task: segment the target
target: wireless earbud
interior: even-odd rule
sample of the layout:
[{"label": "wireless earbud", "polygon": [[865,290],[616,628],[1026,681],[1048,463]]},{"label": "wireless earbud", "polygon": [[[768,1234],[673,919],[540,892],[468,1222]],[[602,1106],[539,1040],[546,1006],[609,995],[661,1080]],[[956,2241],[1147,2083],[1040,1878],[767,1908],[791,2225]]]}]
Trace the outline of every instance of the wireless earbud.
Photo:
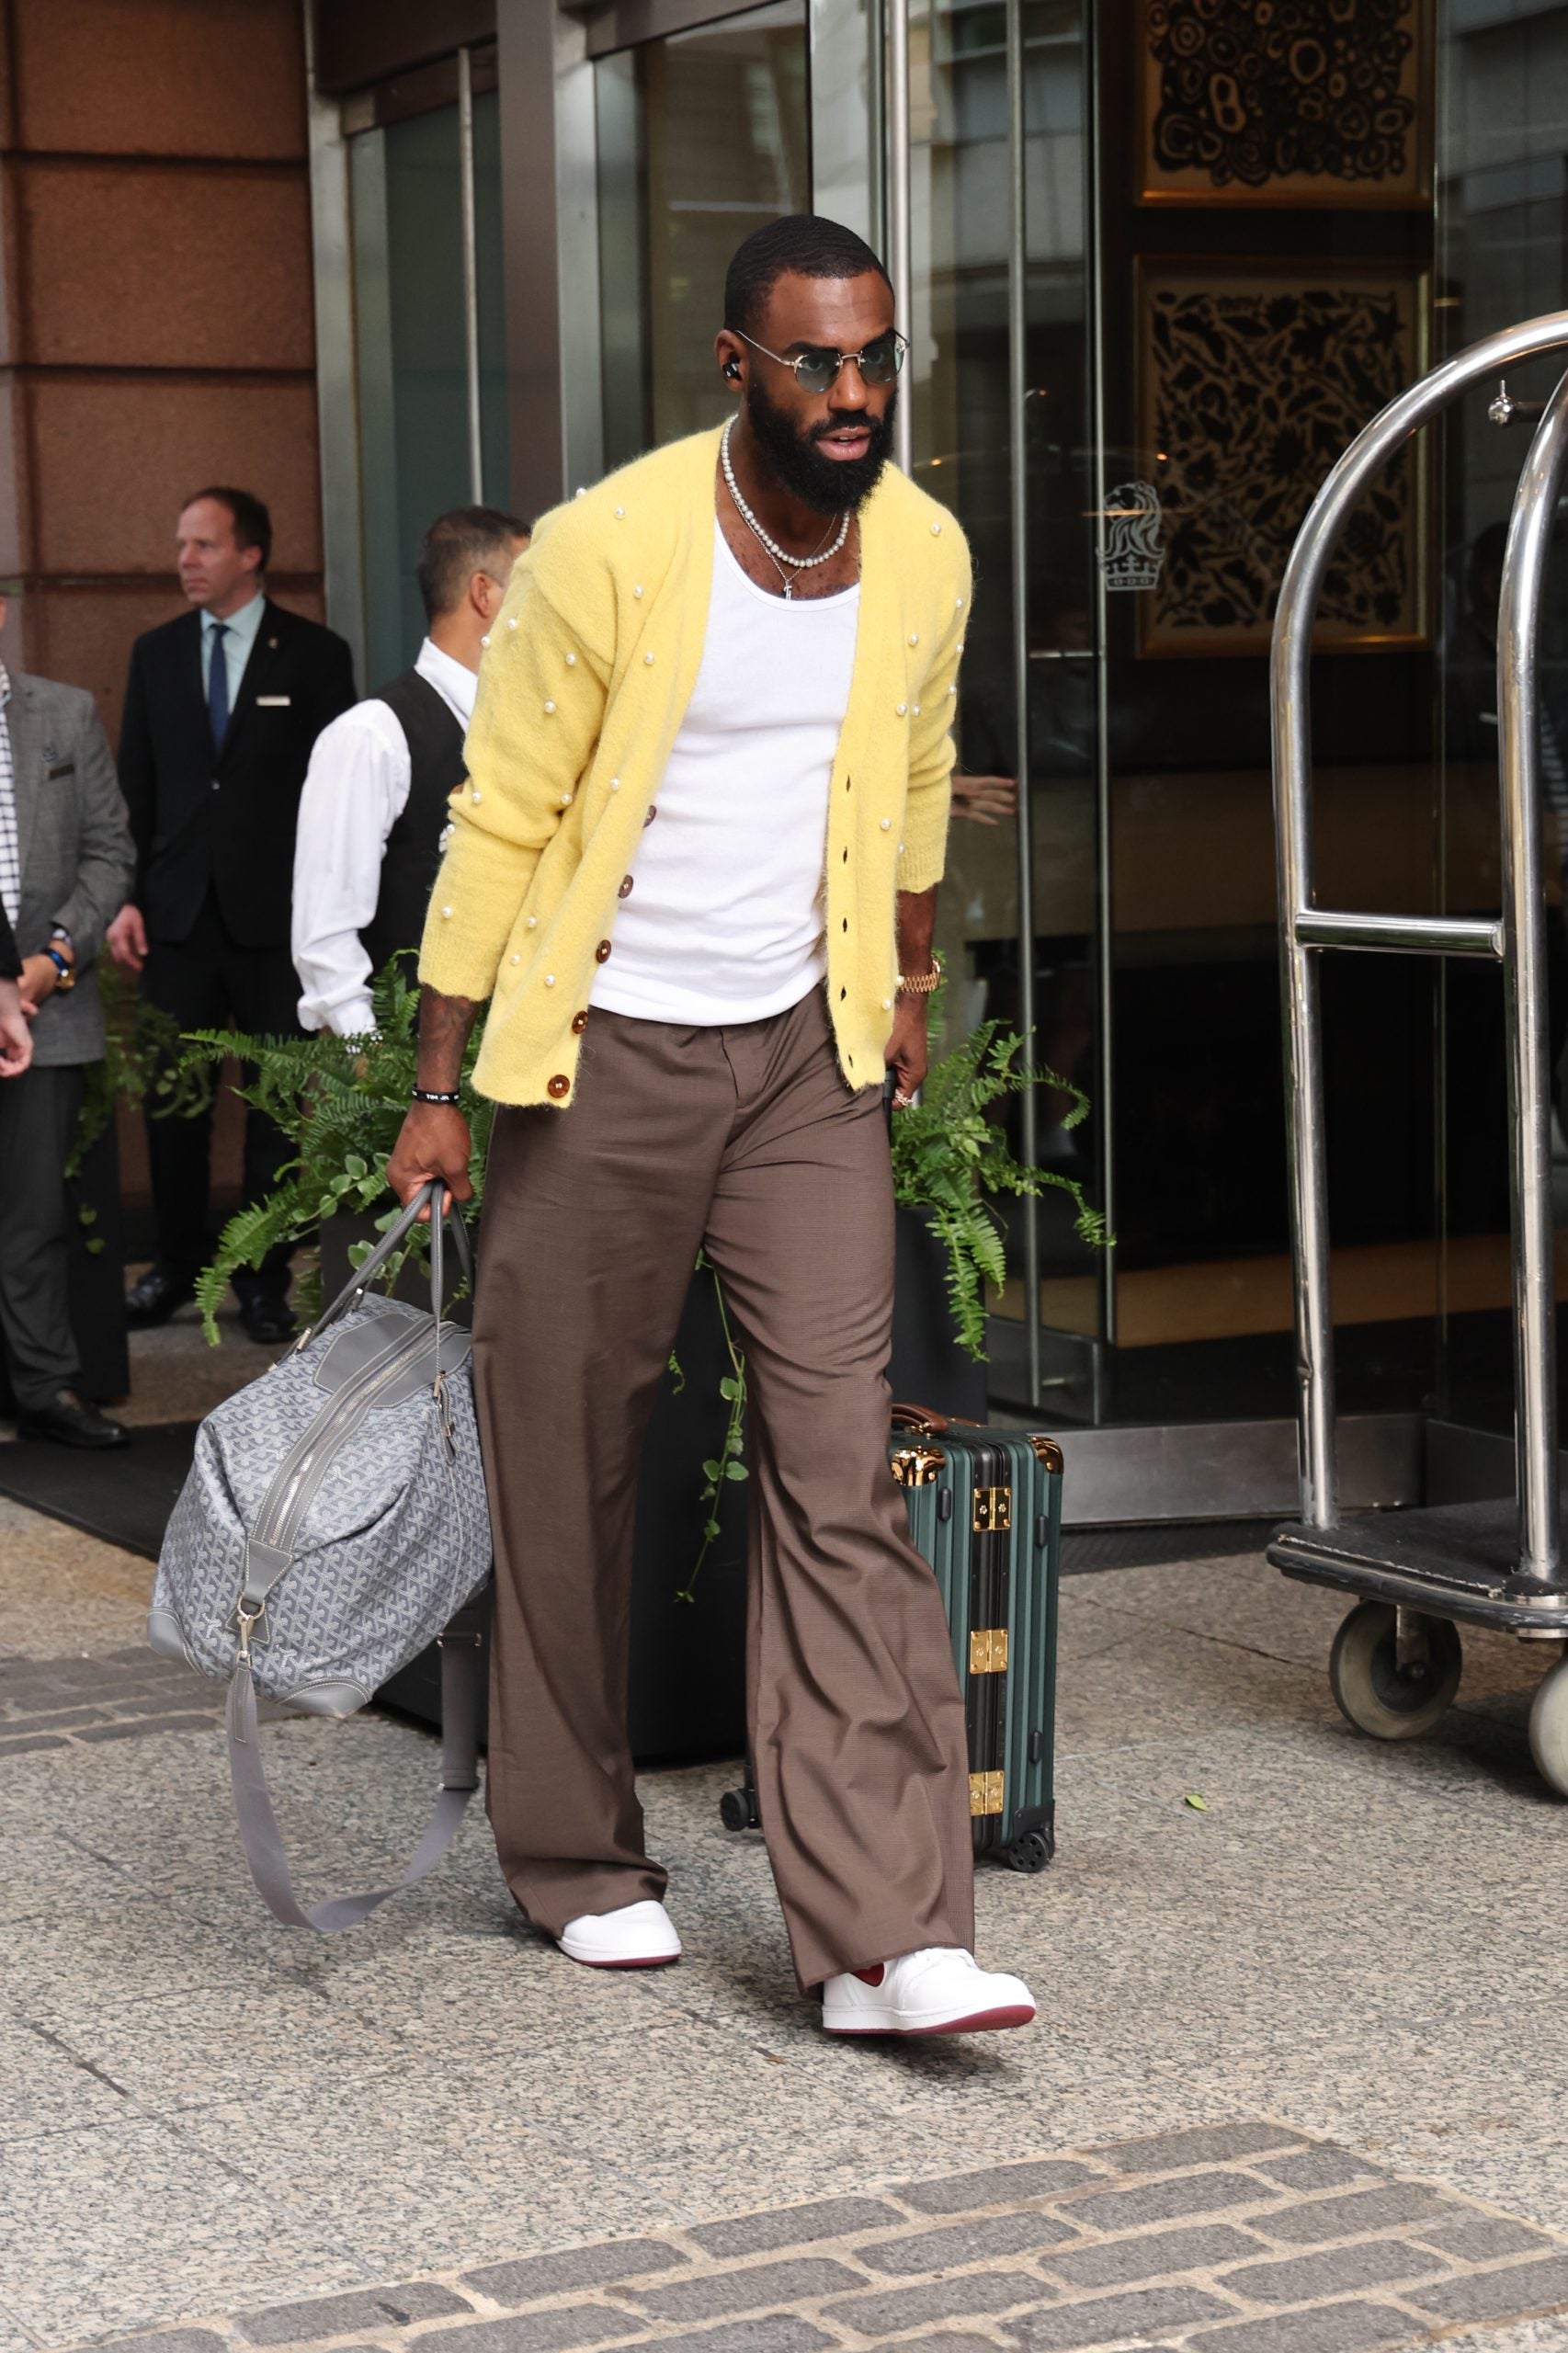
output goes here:
[{"label": "wireless earbud", "polygon": [[729,379],[738,381],[741,375],[741,370],[738,361],[733,358],[724,364],[722,374]]}]

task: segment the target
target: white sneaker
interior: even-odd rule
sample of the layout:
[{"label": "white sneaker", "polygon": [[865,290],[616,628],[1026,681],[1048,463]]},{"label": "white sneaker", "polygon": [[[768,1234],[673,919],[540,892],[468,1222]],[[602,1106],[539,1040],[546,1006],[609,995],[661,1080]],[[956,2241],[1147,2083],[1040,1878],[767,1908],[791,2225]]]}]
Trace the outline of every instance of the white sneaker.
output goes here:
[{"label": "white sneaker", "polygon": [[961,1948],[930,1948],[905,1954],[869,1972],[837,1974],[825,1981],[823,1987],[823,2027],[836,2034],[928,2034],[971,2032],[1028,2025],[1036,2015],[1036,2005],[1025,1984],[1014,1975],[981,1971],[971,1954]]},{"label": "white sneaker", "polygon": [[676,1929],[663,1904],[651,1898],[599,1915],[585,1915],[568,1923],[558,1939],[561,1948],[571,1959],[589,1966],[604,1968],[643,1968],[665,1965],[681,1958],[682,1948]]}]

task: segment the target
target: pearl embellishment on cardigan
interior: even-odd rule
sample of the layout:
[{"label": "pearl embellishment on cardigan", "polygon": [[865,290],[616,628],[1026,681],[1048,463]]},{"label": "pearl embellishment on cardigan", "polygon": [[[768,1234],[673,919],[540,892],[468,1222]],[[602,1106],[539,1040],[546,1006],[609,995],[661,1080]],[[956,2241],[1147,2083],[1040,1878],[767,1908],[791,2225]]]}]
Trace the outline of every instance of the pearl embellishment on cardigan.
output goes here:
[{"label": "pearl embellishment on cardigan", "polygon": [[892,824],[892,820],[884,817],[880,823],[881,829],[884,831],[891,831]]},{"label": "pearl embellishment on cardigan", "polygon": [[519,624],[516,616],[509,616],[506,620],[506,626],[509,631],[515,631]]},{"label": "pearl embellishment on cardigan", "polygon": [[907,706],[903,702],[896,704],[896,715],[902,716],[905,716]]},{"label": "pearl embellishment on cardigan", "polygon": [[652,651],[645,653],[643,659],[645,665],[652,666],[654,661],[654,656]]},{"label": "pearl embellishment on cardigan", "polygon": [[556,710],[555,702],[551,699],[547,699],[544,704],[544,710],[546,714],[553,714]]}]

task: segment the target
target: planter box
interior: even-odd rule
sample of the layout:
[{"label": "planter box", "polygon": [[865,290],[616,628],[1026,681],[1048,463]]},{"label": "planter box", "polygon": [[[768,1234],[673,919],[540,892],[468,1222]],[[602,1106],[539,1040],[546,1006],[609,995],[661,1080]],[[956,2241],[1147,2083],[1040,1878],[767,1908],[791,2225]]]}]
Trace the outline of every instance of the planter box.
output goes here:
[{"label": "planter box", "polygon": [[988,1366],[971,1358],[956,1338],[946,1286],[947,1255],[922,1211],[901,1207],[896,1212],[894,1313],[889,1378],[894,1402],[927,1405],[953,1418],[983,1423],[986,1420]]},{"label": "planter box", "polygon": [[[701,1541],[700,1463],[720,1450],[728,1413],[718,1384],[729,1370],[710,1275],[694,1278],[675,1346],[686,1385],[662,1382],[642,1450],[633,1547],[629,1720],[631,1752],[639,1764],[739,1754],[744,1750],[747,1484],[724,1482],[719,1497],[720,1535],[710,1551],[691,1604],[677,1600]],[[895,1398],[980,1422],[986,1416],[986,1367],[973,1362],[954,1340],[944,1285],[945,1254],[918,1212],[898,1211],[895,1307],[891,1380]],[[438,1653],[432,1647],[381,1688],[381,1700],[434,1724],[440,1722]],[[374,1232],[369,1220],[336,1219],[322,1228],[323,1295],[329,1300],[348,1278],[348,1244]],[[421,1304],[420,1278],[409,1276],[403,1295]],[[488,1591],[483,1608],[488,1654]]]},{"label": "planter box", "polygon": [[[710,1276],[693,1279],[675,1346],[686,1381],[679,1392],[668,1377],[661,1385],[643,1447],[633,1543],[629,1723],[632,1754],[639,1763],[738,1754],[744,1746],[746,1489],[744,1483],[722,1483],[719,1501],[720,1535],[710,1549],[690,1604],[677,1600],[701,1541],[700,1463],[722,1448],[728,1410],[718,1385],[729,1370]],[[433,1646],[381,1688],[380,1699],[431,1723],[440,1722],[439,1655]],[[320,1236],[324,1295],[329,1300],[348,1278],[348,1245],[374,1231],[369,1220],[330,1220]],[[410,1274],[403,1295],[421,1304],[422,1274]],[[488,1655],[489,1588],[483,1608]]]}]

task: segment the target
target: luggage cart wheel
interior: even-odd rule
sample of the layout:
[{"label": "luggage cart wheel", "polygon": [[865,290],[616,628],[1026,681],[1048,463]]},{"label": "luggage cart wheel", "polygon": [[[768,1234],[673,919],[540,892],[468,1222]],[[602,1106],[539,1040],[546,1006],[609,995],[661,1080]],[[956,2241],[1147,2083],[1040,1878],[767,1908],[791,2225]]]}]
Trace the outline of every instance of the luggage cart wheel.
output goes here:
[{"label": "luggage cart wheel", "polygon": [[1536,1766],[1543,1779],[1558,1795],[1568,1796],[1568,1655],[1550,1670],[1539,1686],[1529,1716],[1529,1743]]},{"label": "luggage cart wheel", "polygon": [[[1352,1726],[1385,1741],[1414,1737],[1432,1730],[1447,1710],[1459,1688],[1463,1655],[1459,1632],[1451,1620],[1369,1599],[1360,1603],[1343,1621],[1335,1637],[1329,1664],[1329,1685],[1339,1709]],[[1568,1770],[1567,1735],[1561,1752]],[[1563,1708],[1563,1723],[1568,1733],[1568,1707]]]},{"label": "luggage cart wheel", "polygon": [[1010,1844],[1006,1850],[1006,1862],[1013,1870],[1028,1874],[1037,1873],[1046,1868],[1052,1859],[1055,1850],[1054,1833],[1043,1825],[1029,1830]]}]

